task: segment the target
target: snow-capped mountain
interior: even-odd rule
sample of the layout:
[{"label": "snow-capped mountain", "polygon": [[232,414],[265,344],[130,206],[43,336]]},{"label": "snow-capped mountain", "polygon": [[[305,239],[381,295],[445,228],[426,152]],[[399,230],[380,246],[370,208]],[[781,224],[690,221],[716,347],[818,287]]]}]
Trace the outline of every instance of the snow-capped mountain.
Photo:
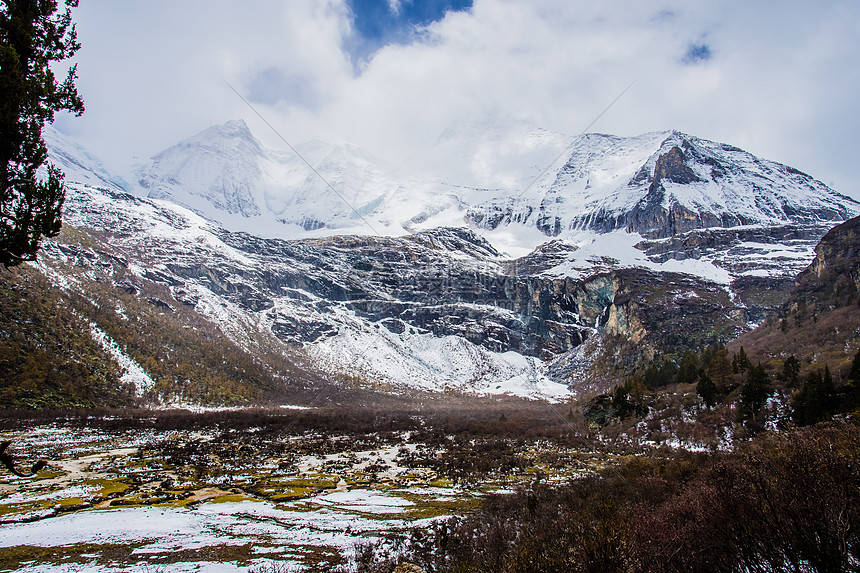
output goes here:
[{"label": "snow-capped mountain", "polygon": [[[138,175],[144,196],[119,192],[98,162],[87,163],[84,151],[67,152],[61,139],[51,141],[51,158],[64,158],[86,185],[70,185],[64,221],[86,237],[71,233],[64,243],[48,244],[39,267],[58,284],[86,295],[88,280],[147,296],[166,309],[184,308],[214,325],[249,354],[259,347],[299,346],[317,368],[351,375],[376,387],[516,393],[534,396],[561,396],[567,385],[585,390],[597,375],[610,381],[644,359],[726,341],[760,321],[784,300],[783,292],[815,256],[814,246],[829,228],[860,211],[860,205],[799,171],[757,158],[738,149],[675,132],[654,133],[632,138],[591,135],[571,140],[545,131],[485,132],[471,156],[468,142],[476,137],[475,125],[447,131],[426,154],[398,174],[353,146],[313,142],[299,146],[300,155],[266,149],[240,121],[212,128],[159,154]],[[426,173],[447,165],[444,175],[415,177],[422,169]],[[520,247],[512,257],[503,246]]]},{"label": "snow-capped mountain", "polygon": [[738,148],[671,131],[625,138],[596,134],[582,136],[573,142],[560,169],[548,171],[527,192],[495,199],[469,209],[469,219],[479,225],[491,228],[515,222],[537,226],[548,235],[554,236],[579,229],[589,229],[603,232],[624,229],[653,237],[667,237],[694,229],[748,225],[778,225],[827,221],[842,221],[857,213],[860,205],[809,176],[790,167],[760,159]]},{"label": "snow-capped mountain", "polygon": [[[348,237],[294,241],[262,238],[224,230],[187,209],[166,201],[139,198],[127,193],[76,184],[69,185],[64,217],[70,231],[44,246],[37,266],[61,289],[86,297],[93,284],[112,285],[118,295],[130,295],[161,310],[168,317],[190,312],[216,327],[252,357],[270,349],[300,347],[315,370],[346,376],[369,387],[408,390],[507,393],[555,399],[567,394],[566,385],[550,380],[538,355],[546,348],[561,350],[580,338],[578,324],[551,326],[558,341],[545,340],[541,332],[548,326],[518,314],[551,313],[549,297],[543,302],[531,301],[527,283],[509,284],[497,259],[498,253],[487,243],[467,230],[441,229],[403,238]],[[100,308],[114,309],[129,329],[149,328],[125,313],[129,302],[100,302]],[[111,350],[138,371],[144,368],[122,356],[120,340]],[[518,313],[499,305],[502,297],[518,307]]]},{"label": "snow-capped mountain", "polygon": [[[679,261],[670,249],[685,250],[662,240],[641,245],[629,243],[638,236],[624,231],[600,235],[608,241],[574,249],[559,241],[549,242],[528,256],[510,261],[472,230],[442,227],[402,237],[341,236],[287,241],[228,231],[174,203],[73,183],[67,192],[64,235],[44,246],[37,266],[60,288],[86,300],[92,290],[99,289],[98,313],[90,319],[97,333],[106,312],[133,336],[136,329],[152,327],[127,311],[131,304],[156,307],[162,316],[156,328],[163,329],[172,316],[193,315],[216,328],[251,357],[287,351],[296,361],[295,346],[312,368],[377,388],[515,394],[556,399],[564,396],[569,385],[578,390],[591,389],[591,367],[630,364],[662,353],[730,340],[745,329],[763,305],[747,295],[748,285],[710,258],[735,248],[743,250],[747,265],[754,245],[767,251],[767,240],[750,231],[743,241],[708,242],[700,260]],[[113,355],[151,387],[164,387],[167,382],[124,355],[122,338],[110,342]],[[803,251],[794,255],[805,264],[815,255]],[[607,247],[623,238],[627,242],[613,250]],[[578,273],[575,263],[591,269]]]},{"label": "snow-capped mountain", "polygon": [[471,226],[488,230],[504,229],[527,238],[528,247],[536,247],[529,228],[551,237],[571,237],[581,230],[604,232],[620,229],[637,232],[648,237],[668,237],[694,229],[705,228],[843,221],[860,211],[860,204],[791,167],[764,160],[737,148],[672,131],[625,137],[591,134],[573,139],[543,130],[520,127],[507,131],[494,124],[476,122],[447,129],[429,149],[416,155],[397,171],[354,146],[311,141],[285,153],[266,149],[240,120],[211,128],[159,154],[139,174],[140,185],[148,197],[170,199],[232,229],[289,237],[349,232],[370,235],[396,235],[437,226]]},{"label": "snow-capped mountain", "polygon": [[238,120],[212,127],[154,156],[150,164],[139,173],[138,182],[148,197],[172,200],[230,228],[287,236],[321,228],[332,229],[362,225],[361,216],[371,212],[398,188],[395,183],[386,178],[377,161],[354,146],[346,144],[335,145],[313,140],[297,147],[298,154],[267,149],[253,136],[245,123]]}]

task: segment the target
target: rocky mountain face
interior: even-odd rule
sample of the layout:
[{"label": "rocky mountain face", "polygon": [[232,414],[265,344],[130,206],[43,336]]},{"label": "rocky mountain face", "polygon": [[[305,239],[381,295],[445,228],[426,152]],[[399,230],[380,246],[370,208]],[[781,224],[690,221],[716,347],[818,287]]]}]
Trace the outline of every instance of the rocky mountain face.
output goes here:
[{"label": "rocky mountain face", "polygon": [[815,257],[793,282],[783,303],[761,326],[743,335],[734,345],[747,348],[752,359],[781,365],[782,360],[793,354],[800,360],[804,370],[822,368],[826,363],[839,377],[860,345],[860,217],[856,217],[833,228],[823,237],[815,248]]},{"label": "rocky mountain face", "polygon": [[[558,262],[538,252],[519,260],[506,260],[484,239],[467,229],[441,228],[404,237],[336,237],[288,241],[226,231],[181,208],[124,193],[85,186],[72,186],[66,205],[66,223],[83,233],[45,246],[39,267],[60,286],[85,296],[98,283],[111,285],[117,296],[132,296],[166,316],[189,312],[220,330],[232,343],[253,355],[278,346],[291,353],[299,349],[313,367],[373,386],[485,392],[507,392],[546,397],[560,396],[597,360],[621,369],[634,367],[641,358],[731,339],[747,327],[744,311],[725,286],[689,274],[634,268],[614,268],[577,279],[539,271]],[[101,302],[122,315],[129,303]],[[599,354],[583,354],[584,347],[601,349]],[[69,267],[84,269],[70,278]]]},{"label": "rocky mountain face", "polygon": [[[492,189],[458,186],[456,169],[446,180],[399,183],[359,149],[313,143],[302,148],[311,165],[264,148],[242,122],[228,122],[161,153],[138,177],[147,197],[120,191],[109,176],[88,175],[81,153],[51,153],[79,166],[73,176],[87,184],[70,184],[64,218],[68,232],[46,245],[37,267],[57,287],[83,298],[98,290],[100,319],[113,325],[111,347],[122,365],[163,389],[182,380],[146,360],[146,344],[125,340],[145,323],[132,324],[127,308],[154,309],[152,316],[182,328],[217,330],[234,353],[279,379],[299,368],[319,378],[375,389],[501,393],[556,399],[573,393],[605,389],[648,360],[730,341],[783,307],[796,276],[816,257],[815,244],[833,225],[860,211],[859,204],[794,169],[759,159],[736,148],[669,131],[632,138],[591,135],[571,140],[545,133],[530,136],[534,148],[566,153],[564,166],[538,177],[526,168]],[[525,256],[511,258],[496,245],[501,236],[527,237],[538,228],[548,239]],[[289,356],[288,363],[266,370],[277,356]],[[820,267],[834,269],[826,248]],[[227,382],[214,395],[230,394]],[[343,234],[356,227],[362,234]]]},{"label": "rocky mountain face", "polygon": [[[154,156],[149,171],[142,174],[138,182],[143,189],[147,190],[150,197],[158,199],[171,199],[179,203],[188,201],[195,196],[211,204],[215,211],[249,217],[260,214],[261,209],[255,196],[255,189],[259,187],[266,153],[262,146],[251,134],[244,122],[235,121],[219,126],[215,126],[198,135]],[[230,161],[218,161],[228,156]]]},{"label": "rocky mountain face", "polygon": [[82,146],[58,131],[51,125],[47,125],[43,130],[43,136],[50,151],[50,161],[62,170],[68,180],[93,185],[125,190],[133,187],[123,177],[111,171],[101,160],[90,153]]},{"label": "rocky mountain face", "polygon": [[856,217],[828,231],[815,248],[815,258],[810,266],[798,278],[798,287],[802,290],[825,290],[829,287],[836,292],[843,290],[848,292],[852,291],[860,291],[860,217]]},{"label": "rocky mountain face", "polygon": [[[228,232],[177,206],[110,190],[72,185],[66,203],[67,232],[58,241],[46,243],[37,267],[59,288],[85,296],[92,291],[113,292],[118,300],[100,300],[99,308],[116,308],[116,319],[126,324],[129,295],[145,307],[156,308],[163,321],[188,313],[221,331],[233,345],[256,358],[279,348],[296,363],[296,352],[317,369],[373,388],[380,385],[431,390],[491,391],[490,384],[507,383],[504,389],[542,396],[558,395],[566,390],[542,375],[540,360],[530,356],[567,349],[581,340],[578,323],[564,319],[553,281],[513,284],[500,272],[495,249],[472,233],[461,229],[441,229],[405,238],[344,237],[298,241],[268,239]],[[126,352],[125,340],[115,340],[120,351]],[[556,322],[541,320],[558,313]]]}]

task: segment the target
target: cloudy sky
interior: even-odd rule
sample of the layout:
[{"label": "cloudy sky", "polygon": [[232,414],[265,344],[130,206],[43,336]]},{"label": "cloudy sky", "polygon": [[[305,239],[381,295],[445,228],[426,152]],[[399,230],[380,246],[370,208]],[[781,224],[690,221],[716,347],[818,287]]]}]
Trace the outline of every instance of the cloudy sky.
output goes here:
[{"label": "cloudy sky", "polygon": [[240,93],[292,144],[315,138],[352,141],[395,163],[424,149],[454,122],[484,120],[527,122],[561,133],[577,135],[632,82],[636,82],[589,130],[626,136],[669,128],[736,145],[762,156],[795,166],[847,194],[860,199],[860,2],[853,0],[606,1],[554,0],[256,0],[241,3],[223,0],[82,0],[74,14],[82,47],[77,57],[80,90],[88,107],[83,118],[59,117],[56,125],[117,167],[135,158],[139,161],[214,124],[244,117],[255,134],[272,147],[285,147],[227,83]]}]

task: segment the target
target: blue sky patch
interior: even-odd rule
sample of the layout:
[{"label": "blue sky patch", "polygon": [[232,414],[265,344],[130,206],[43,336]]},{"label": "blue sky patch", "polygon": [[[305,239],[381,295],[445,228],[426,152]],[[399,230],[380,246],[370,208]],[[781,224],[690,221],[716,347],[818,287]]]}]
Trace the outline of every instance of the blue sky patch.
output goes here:
[{"label": "blue sky patch", "polygon": [[354,16],[354,28],[355,32],[354,45],[348,46],[354,57],[362,60],[386,44],[409,42],[416,27],[425,26],[444,17],[447,12],[468,10],[472,5],[472,0],[348,0],[348,4]]},{"label": "blue sky patch", "polygon": [[703,44],[690,44],[682,60],[686,64],[696,64],[710,60],[713,55],[710,48],[707,44],[701,43]]}]

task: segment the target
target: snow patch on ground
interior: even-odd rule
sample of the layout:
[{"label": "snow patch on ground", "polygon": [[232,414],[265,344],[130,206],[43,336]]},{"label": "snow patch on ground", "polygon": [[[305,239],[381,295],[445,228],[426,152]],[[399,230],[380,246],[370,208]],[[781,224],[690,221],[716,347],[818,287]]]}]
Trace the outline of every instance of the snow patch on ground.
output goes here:
[{"label": "snow patch on ground", "polygon": [[496,353],[471,343],[459,336],[435,336],[431,334],[412,332],[394,333],[379,325],[375,327],[346,329],[335,336],[320,340],[308,347],[309,353],[321,363],[331,367],[363,378],[365,382],[381,386],[404,387],[437,392],[446,390],[484,394],[510,394],[537,399],[562,400],[569,394],[567,387],[552,381],[545,376],[543,363],[537,359],[523,356],[514,352]]},{"label": "snow patch on ground", "polygon": [[[329,494],[313,501],[313,511],[308,510],[308,502],[301,501],[279,506],[269,502],[253,501],[205,503],[195,508],[146,507],[83,511],[34,522],[4,525],[0,547],[35,545],[42,547],[59,547],[77,544],[114,544],[145,543],[131,554],[128,560],[139,559],[138,563],[122,567],[124,571],[152,571],[146,564],[148,555],[180,550],[204,550],[212,546],[253,544],[265,540],[267,546],[284,546],[284,559],[277,564],[302,569],[299,561],[289,558],[297,556],[295,546],[335,548],[346,554],[351,552],[358,536],[366,539],[376,537],[383,531],[402,529],[431,521],[402,519],[399,514],[414,504],[404,499],[367,490],[354,490],[347,492]],[[173,573],[188,571],[248,571],[247,566],[206,561],[168,564],[162,570]],[[57,566],[40,566],[29,571],[57,571]],[[87,565],[87,571],[100,571],[99,567],[94,563]],[[368,511],[391,516],[382,520]],[[115,571],[114,566],[103,571]]]},{"label": "snow patch on ground", "polygon": [[155,382],[141,366],[133,359],[123,352],[112,338],[94,323],[90,324],[93,339],[101,345],[105,351],[109,353],[119,364],[123,372],[119,379],[124,383],[134,385],[136,396],[141,396],[154,386]]},{"label": "snow patch on ground", "polygon": [[[70,278],[58,272],[45,263],[43,255],[36,259],[38,260],[28,263],[34,268],[46,276],[51,283],[60,290],[67,291],[71,291],[73,288]],[[49,248],[50,242],[47,240],[42,250]]]}]

